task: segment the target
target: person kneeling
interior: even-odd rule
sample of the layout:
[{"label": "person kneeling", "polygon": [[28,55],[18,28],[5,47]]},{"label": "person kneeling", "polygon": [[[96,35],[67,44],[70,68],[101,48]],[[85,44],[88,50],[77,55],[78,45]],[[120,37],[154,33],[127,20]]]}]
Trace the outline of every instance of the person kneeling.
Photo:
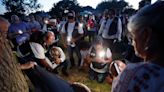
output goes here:
[{"label": "person kneeling", "polygon": [[110,64],[110,63],[112,60],[112,54],[109,48],[104,47],[102,43],[103,43],[101,39],[102,38],[96,38],[95,43],[94,42],[93,46],[91,46],[89,53],[90,60],[91,64],[90,62],[89,78],[92,80],[96,79],[99,83],[102,83],[105,79],[108,74],[108,68]]},{"label": "person kneeling", "polygon": [[64,58],[66,58],[64,53],[62,49],[59,47],[53,46],[50,50],[48,54],[50,54],[48,56],[50,60],[50,61],[47,62],[52,68],[55,73],[58,73],[58,68],[60,67],[64,67],[62,69],[62,73],[67,76],[68,76],[67,70],[68,64],[66,59]]}]

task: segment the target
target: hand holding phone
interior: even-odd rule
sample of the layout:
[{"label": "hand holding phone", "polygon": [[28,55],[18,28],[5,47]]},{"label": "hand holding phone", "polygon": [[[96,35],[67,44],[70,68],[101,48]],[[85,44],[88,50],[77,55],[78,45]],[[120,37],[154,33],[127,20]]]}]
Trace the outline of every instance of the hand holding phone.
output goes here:
[{"label": "hand holding phone", "polygon": [[120,70],[118,65],[115,61],[114,64],[114,68],[115,70],[117,75],[119,75],[121,71]]},{"label": "hand holding phone", "polygon": [[116,77],[125,69],[126,65],[125,63],[119,60],[115,60],[117,61],[113,61],[110,65],[109,72],[115,77]]}]

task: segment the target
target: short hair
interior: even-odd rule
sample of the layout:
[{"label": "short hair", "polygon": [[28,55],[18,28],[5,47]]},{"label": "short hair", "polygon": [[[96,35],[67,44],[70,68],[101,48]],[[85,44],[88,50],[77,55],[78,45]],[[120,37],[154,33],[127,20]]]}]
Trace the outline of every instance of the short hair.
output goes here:
[{"label": "short hair", "polygon": [[89,42],[85,41],[81,41],[79,47],[80,51],[82,49],[88,49],[92,46],[91,45]]},{"label": "short hair", "polygon": [[96,36],[93,41],[92,44],[93,45],[103,44],[103,38],[100,36]]},{"label": "short hair", "polygon": [[17,19],[16,18],[20,20],[20,18],[16,15],[12,15],[11,18],[11,22],[13,22]]},{"label": "short hair", "polygon": [[129,31],[134,30],[136,30],[146,26],[150,27],[154,29],[153,32],[158,32],[156,31],[157,29],[162,31],[164,28],[163,23],[164,25],[164,11],[163,13],[164,7],[164,1],[159,1],[152,5],[148,5],[144,7],[129,19],[128,28]]},{"label": "short hair", "polygon": [[35,42],[41,44],[45,43],[44,42],[44,39],[48,39],[49,35],[49,33],[53,34],[53,35],[55,34],[51,31],[49,31],[44,33],[41,31],[36,31],[35,33],[34,31],[30,37],[30,42]]},{"label": "short hair", "polygon": [[164,39],[163,41],[164,37],[163,39],[164,30],[163,32],[164,26],[164,1],[159,1],[155,3],[154,4],[145,6],[129,19],[128,28],[129,32],[134,33],[136,31],[142,31],[144,30],[139,30],[144,28],[147,27],[151,28],[152,32],[152,36],[154,37],[152,41],[151,39],[151,43],[148,44],[151,45],[152,49],[152,50],[157,51],[157,48],[159,52],[159,49],[162,50],[164,45],[163,46]]},{"label": "short hair", "polygon": [[50,35],[51,34],[55,36],[55,35],[52,31],[48,31],[46,32],[45,33],[44,38],[48,39]]},{"label": "short hair", "polygon": [[49,54],[52,59],[54,57],[54,53],[58,53],[56,54],[55,55],[59,57],[61,56],[61,55],[60,51],[54,46],[50,49]]}]

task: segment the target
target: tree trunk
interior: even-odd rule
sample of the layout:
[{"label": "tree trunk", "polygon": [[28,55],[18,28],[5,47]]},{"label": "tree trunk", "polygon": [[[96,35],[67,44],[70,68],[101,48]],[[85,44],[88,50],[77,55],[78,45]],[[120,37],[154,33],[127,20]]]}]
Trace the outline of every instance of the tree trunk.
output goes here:
[{"label": "tree trunk", "polygon": [[11,47],[8,45],[8,41],[5,37],[5,34],[4,34],[0,32],[0,92],[28,92],[29,90],[28,85],[27,87],[27,83],[23,74],[21,70],[18,66],[18,64],[15,58],[12,53]]}]

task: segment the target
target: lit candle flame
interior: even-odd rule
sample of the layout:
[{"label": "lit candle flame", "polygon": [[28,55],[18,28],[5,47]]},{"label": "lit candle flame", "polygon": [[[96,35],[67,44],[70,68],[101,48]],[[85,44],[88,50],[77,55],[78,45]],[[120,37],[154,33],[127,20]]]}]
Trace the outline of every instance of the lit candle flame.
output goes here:
[{"label": "lit candle flame", "polygon": [[48,24],[48,20],[45,20],[45,23]]},{"label": "lit candle flame", "polygon": [[81,23],[78,25],[81,27],[83,27],[83,24]]},{"label": "lit candle flame", "polygon": [[21,34],[23,33],[22,30],[18,30],[18,33]]},{"label": "lit candle flame", "polygon": [[71,37],[67,37],[67,41],[70,42],[71,41]]},{"label": "lit candle flame", "polygon": [[99,57],[102,58],[105,56],[105,52],[104,51],[100,51],[98,54]]}]

